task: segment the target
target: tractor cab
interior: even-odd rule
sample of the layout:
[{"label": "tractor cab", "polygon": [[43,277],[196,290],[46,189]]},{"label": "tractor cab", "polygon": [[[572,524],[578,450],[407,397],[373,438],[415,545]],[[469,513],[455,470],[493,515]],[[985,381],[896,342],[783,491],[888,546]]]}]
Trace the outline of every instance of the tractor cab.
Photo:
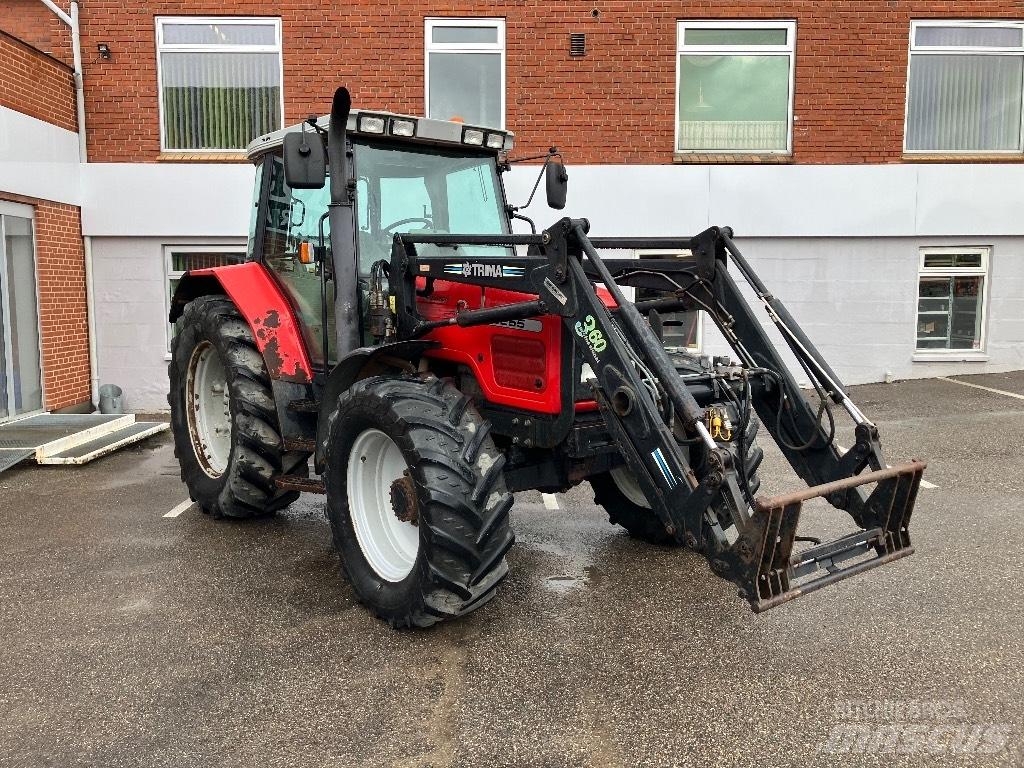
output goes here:
[{"label": "tractor cab", "polygon": [[[325,163],[307,167],[299,150],[318,152],[330,120],[325,117],[255,139],[246,152],[257,168],[256,191],[250,226],[250,260],[261,262],[274,274],[298,316],[312,364],[321,370],[338,360],[342,342],[337,340],[335,304],[339,283],[345,278],[360,288],[359,305],[366,307],[366,289],[373,264],[389,260],[395,234],[448,234],[509,235],[509,214],[499,176],[504,153],[513,147],[513,135],[505,131],[390,113],[351,111],[344,136],[349,177],[344,184],[342,205],[351,210],[354,238],[345,240],[336,259],[331,236],[331,187]],[[497,246],[459,246],[459,257],[512,255],[512,248]],[[365,342],[366,317],[360,316],[360,343]]]}]

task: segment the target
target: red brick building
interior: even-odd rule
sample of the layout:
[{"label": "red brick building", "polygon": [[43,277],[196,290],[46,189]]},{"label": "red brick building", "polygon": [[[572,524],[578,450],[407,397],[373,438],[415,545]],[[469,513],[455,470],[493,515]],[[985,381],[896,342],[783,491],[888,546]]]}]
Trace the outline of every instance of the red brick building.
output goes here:
[{"label": "red brick building", "polygon": [[[77,194],[95,263],[97,380],[125,385],[128,406],[160,407],[168,330],[162,318],[167,292],[180,271],[198,259],[233,259],[244,253],[251,173],[240,150],[251,137],[326,111],[335,85],[347,84],[360,107],[445,117],[460,112],[516,131],[516,154],[532,154],[557,144],[571,166],[570,212],[589,217],[598,233],[677,234],[716,224],[732,224],[768,281],[851,382],[1024,367],[1024,136],[1024,10],[1010,1],[716,2],[352,2],[324,8],[298,2],[125,3],[84,0],[80,9],[88,163],[79,171]],[[24,43],[7,42],[24,56],[34,46],[36,66],[68,77],[69,29],[38,0],[0,0],[0,27]],[[0,105],[74,131],[73,88],[42,97],[35,82],[11,103],[25,70],[0,70]],[[510,175],[510,196],[526,190],[528,170]],[[699,343],[712,352],[720,342],[711,331]]]},{"label": "red brick building", "polygon": [[[1,325],[4,331],[0,336],[0,419],[44,409],[55,410],[87,406],[90,401],[90,360],[83,245],[79,207],[67,201],[77,199],[77,179],[61,179],[59,154],[37,163],[8,162],[6,167],[12,176],[36,176],[38,196],[11,193],[6,189],[22,187],[12,177],[0,176],[0,223],[4,241],[0,261],[13,280],[0,281]],[[0,30],[0,106],[23,117],[26,124],[20,130],[5,120],[6,140],[0,142],[11,159],[36,148],[31,145],[17,145],[21,132],[47,133],[50,125],[73,137],[77,127],[73,81],[71,67]],[[77,163],[77,138],[59,137],[52,141],[59,146],[63,138],[66,165]],[[40,173],[59,177],[48,181],[38,179]],[[48,198],[48,187],[57,193]]]}]

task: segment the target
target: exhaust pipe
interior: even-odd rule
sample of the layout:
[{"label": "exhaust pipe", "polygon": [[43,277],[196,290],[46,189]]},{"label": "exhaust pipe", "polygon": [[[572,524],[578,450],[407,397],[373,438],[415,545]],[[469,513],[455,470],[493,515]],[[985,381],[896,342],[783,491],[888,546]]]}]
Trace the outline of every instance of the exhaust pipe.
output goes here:
[{"label": "exhaust pipe", "polygon": [[339,87],[333,96],[328,133],[328,152],[330,195],[329,216],[335,288],[335,317],[337,333],[337,356],[339,360],[361,345],[358,276],[355,237],[353,189],[350,185],[351,169],[347,160],[346,128],[351,108],[351,98],[347,88]]}]

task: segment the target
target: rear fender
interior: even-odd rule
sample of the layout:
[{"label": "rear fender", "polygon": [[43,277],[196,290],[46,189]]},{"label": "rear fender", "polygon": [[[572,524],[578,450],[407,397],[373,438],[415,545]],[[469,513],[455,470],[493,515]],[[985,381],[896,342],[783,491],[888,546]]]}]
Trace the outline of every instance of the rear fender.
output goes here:
[{"label": "rear fender", "polygon": [[424,340],[411,340],[391,343],[376,347],[363,347],[352,351],[335,366],[329,375],[322,394],[317,425],[317,431],[314,467],[319,474],[323,473],[328,432],[328,420],[336,405],[338,399],[354,382],[396,367],[393,361],[400,360],[412,364],[420,358],[425,351],[439,346],[439,342]]},{"label": "rear fender", "polygon": [[301,332],[301,328],[287,299],[274,279],[263,265],[257,262],[247,262],[240,264],[189,271],[179,282],[172,300],[169,319],[172,323],[179,317],[188,302],[202,295],[227,294],[249,324],[272,379],[307,385],[312,381],[312,366]]}]

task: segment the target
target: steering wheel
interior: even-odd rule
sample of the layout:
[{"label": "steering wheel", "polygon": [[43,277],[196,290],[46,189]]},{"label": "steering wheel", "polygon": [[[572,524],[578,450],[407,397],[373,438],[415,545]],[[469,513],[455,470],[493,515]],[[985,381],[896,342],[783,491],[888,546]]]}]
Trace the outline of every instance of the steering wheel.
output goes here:
[{"label": "steering wheel", "polygon": [[407,224],[417,222],[421,222],[428,226],[434,225],[431,219],[423,217],[412,217],[410,218],[400,219],[387,226],[382,228],[383,231],[389,233],[397,227]]}]

